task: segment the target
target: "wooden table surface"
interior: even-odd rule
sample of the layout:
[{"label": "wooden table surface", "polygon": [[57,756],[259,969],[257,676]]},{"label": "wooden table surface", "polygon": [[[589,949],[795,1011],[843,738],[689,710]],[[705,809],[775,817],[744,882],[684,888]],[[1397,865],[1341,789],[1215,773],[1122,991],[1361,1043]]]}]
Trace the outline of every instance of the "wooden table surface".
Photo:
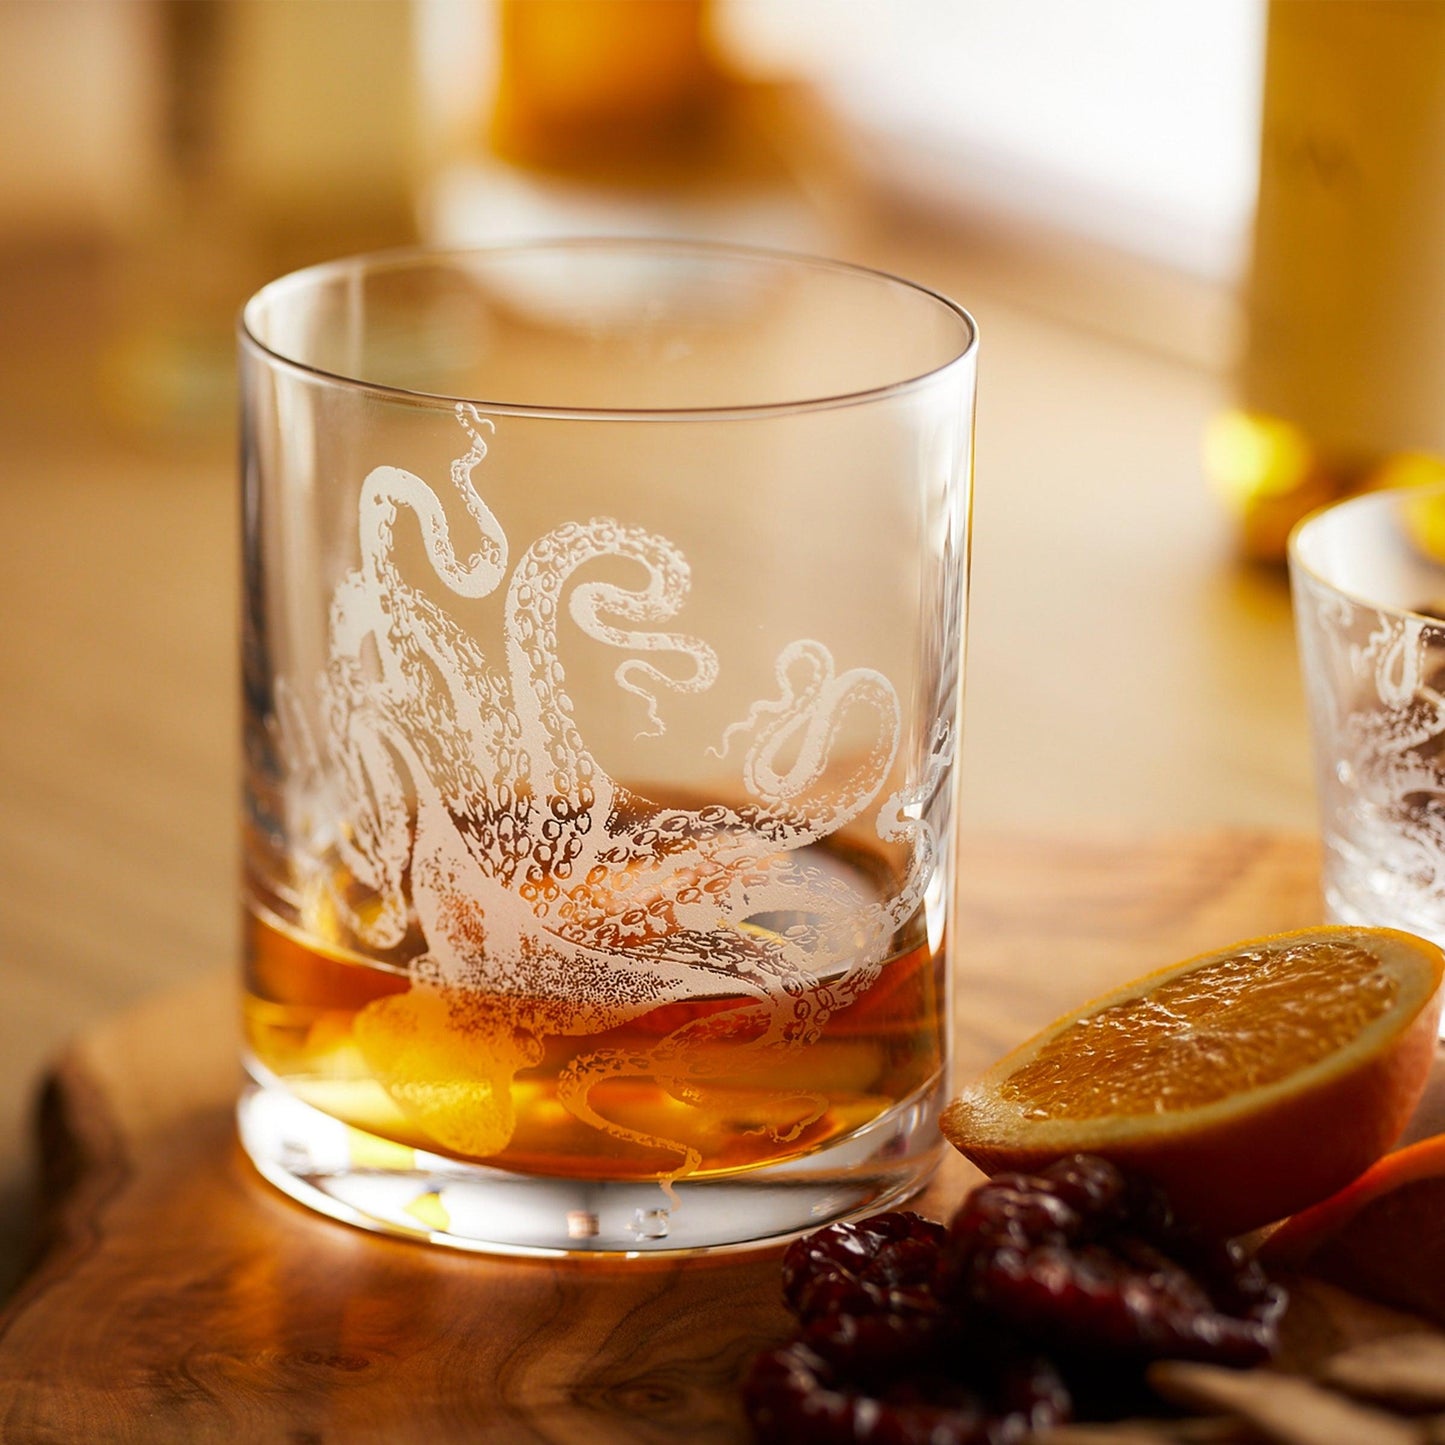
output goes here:
[{"label": "wooden table surface", "polygon": [[[235,652],[237,517],[232,440],[224,425],[196,439],[135,436],[107,419],[100,398],[115,394],[111,273],[92,257],[53,250],[0,260],[0,669],[7,682],[0,724],[0,1289],[15,1274],[27,1210],[25,1123],[35,1079],[66,1037],[141,996],[227,965],[235,939],[237,725]],[[866,255],[960,296],[978,315],[982,333],[973,602],[963,769],[965,828],[1061,837],[1080,829],[1131,835],[1216,825],[1308,829],[1313,823],[1305,734],[1285,589],[1278,578],[1232,565],[1226,525],[1199,476],[1200,429],[1226,389],[1219,375],[1031,309],[1040,299],[949,243],[898,237]]]},{"label": "wooden table surface", "polygon": [[[47,1095],[48,1237],[43,1261],[0,1317],[0,1439],[22,1445],[76,1440],[178,1445],[244,1440],[346,1445],[659,1445],[680,1439],[742,1445],[747,1439],[737,1386],[753,1354],[789,1333],[779,1294],[778,1251],[691,1261],[520,1261],[489,1258],[375,1236],[313,1215],[263,1183],[240,1155],[231,1121],[235,1089],[233,983],[220,974],[88,1029],[62,1060]],[[971,1073],[1065,1007],[1156,964],[1232,939],[1304,925],[1317,915],[1315,846],[1296,835],[1214,830],[1111,843],[1020,836],[979,840],[961,850],[956,1016],[960,1073]],[[945,1219],[977,1173],[952,1151],[918,1208]],[[1285,1321],[1288,1360],[1292,1319],[1318,1333],[1313,1299]]]}]

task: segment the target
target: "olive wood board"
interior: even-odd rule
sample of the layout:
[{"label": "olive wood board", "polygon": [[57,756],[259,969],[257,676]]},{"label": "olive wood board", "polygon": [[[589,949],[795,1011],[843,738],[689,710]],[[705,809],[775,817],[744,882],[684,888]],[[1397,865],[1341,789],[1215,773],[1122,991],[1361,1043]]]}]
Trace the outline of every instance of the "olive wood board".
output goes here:
[{"label": "olive wood board", "polygon": [[[0,1440],[7,1442],[419,1442],[567,1443],[749,1440],[736,1389],[752,1355],[790,1333],[779,1295],[778,1249],[686,1261],[527,1261],[463,1254],[367,1233],[311,1214],[261,1181],[237,1148],[231,1110],[237,1087],[235,983],[226,971],[159,998],[79,1036],[43,1080],[37,1112],[44,1208],[35,1264],[0,1318]],[[958,1074],[965,1077],[1062,1011],[1131,976],[1217,946],[1318,921],[1317,850],[1308,838],[1259,832],[1221,831],[1151,837],[965,839],[958,853],[959,906],[954,936]],[[1293,1312],[1310,1340],[1346,1341],[1419,1326],[1324,1290]],[[944,1219],[978,1175],[952,1152],[915,1208]],[[1429,1108],[1445,1124],[1445,1095]]]}]

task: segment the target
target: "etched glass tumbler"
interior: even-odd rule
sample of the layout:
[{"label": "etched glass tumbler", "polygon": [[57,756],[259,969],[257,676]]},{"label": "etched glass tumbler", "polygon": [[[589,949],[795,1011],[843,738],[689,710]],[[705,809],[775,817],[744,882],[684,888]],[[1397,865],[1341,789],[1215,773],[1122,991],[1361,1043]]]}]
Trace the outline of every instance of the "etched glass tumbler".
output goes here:
[{"label": "etched glass tumbler", "polygon": [[470,252],[411,252],[338,262],[281,279],[256,295],[243,314],[246,767],[245,1146],[263,1175],[297,1199],[345,1221],[464,1247],[515,1252],[704,1250],[774,1239],[908,1195],[935,1166],[949,1055],[948,915],[968,550],[975,331],[965,312],[933,293],[879,273],[780,255],[674,243],[576,242]]},{"label": "etched glass tumbler", "polygon": [[1372,492],[1315,514],[1298,525],[1290,541],[1290,561],[1300,653],[1313,728],[1324,848],[1323,886],[1327,914],[1334,921],[1395,927],[1445,943],[1445,486]]}]

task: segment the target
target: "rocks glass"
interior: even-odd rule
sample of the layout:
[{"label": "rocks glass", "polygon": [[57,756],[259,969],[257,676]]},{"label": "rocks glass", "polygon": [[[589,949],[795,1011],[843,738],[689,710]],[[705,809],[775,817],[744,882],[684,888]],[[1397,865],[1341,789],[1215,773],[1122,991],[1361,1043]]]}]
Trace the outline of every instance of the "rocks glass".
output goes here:
[{"label": "rocks glass", "polygon": [[273,282],[245,307],[241,339],[244,406],[246,885],[244,1146],[265,1177],[306,1204],[353,1223],[468,1248],[527,1253],[703,1250],[771,1240],[907,1196],[934,1168],[949,1056],[949,892],[968,553],[975,329],[964,311],[920,286],[841,264],[701,245],[604,241],[373,256],[325,265]]},{"label": "rocks glass", "polygon": [[1427,486],[1369,493],[1315,514],[1300,524],[1291,538],[1290,560],[1300,652],[1314,734],[1324,850],[1324,896],[1332,920],[1395,927],[1445,943],[1445,556],[1445,487]]}]

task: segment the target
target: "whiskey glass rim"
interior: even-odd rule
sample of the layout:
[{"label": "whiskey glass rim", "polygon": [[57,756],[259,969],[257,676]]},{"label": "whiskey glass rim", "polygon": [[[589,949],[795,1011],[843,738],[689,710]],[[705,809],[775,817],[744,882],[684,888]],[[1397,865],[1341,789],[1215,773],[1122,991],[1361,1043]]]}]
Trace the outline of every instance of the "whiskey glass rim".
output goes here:
[{"label": "whiskey glass rim", "polygon": [[[971,313],[936,289],[880,268],[782,249],[701,240],[623,236],[549,238],[470,246],[419,245],[369,252],[327,261],[285,274],[262,287],[243,304],[236,323],[240,346],[272,367],[361,395],[447,409],[466,404],[489,414],[586,421],[709,421],[758,418],[843,408],[896,398],[924,389],[972,364],[977,352],[979,331]],[[547,404],[409,388],[348,375],[301,360],[262,339],[259,315],[267,305],[310,288],[388,271],[531,255],[547,252],[614,252],[768,264],[883,283],[923,298],[949,314],[960,327],[960,343],[945,361],[876,385],[771,401],[695,405],[626,407]]]},{"label": "whiskey glass rim", "polygon": [[1375,510],[1398,514],[1403,505],[1412,501],[1445,503],[1445,480],[1406,486],[1382,488],[1329,502],[1313,510],[1294,525],[1287,540],[1287,561],[1292,574],[1308,581],[1316,588],[1336,595],[1358,606],[1393,617],[1416,620],[1436,628],[1441,625],[1441,618],[1344,583],[1338,579],[1338,568],[1328,568],[1316,557],[1309,556],[1312,544],[1324,527],[1338,523],[1348,526],[1351,515]]}]

